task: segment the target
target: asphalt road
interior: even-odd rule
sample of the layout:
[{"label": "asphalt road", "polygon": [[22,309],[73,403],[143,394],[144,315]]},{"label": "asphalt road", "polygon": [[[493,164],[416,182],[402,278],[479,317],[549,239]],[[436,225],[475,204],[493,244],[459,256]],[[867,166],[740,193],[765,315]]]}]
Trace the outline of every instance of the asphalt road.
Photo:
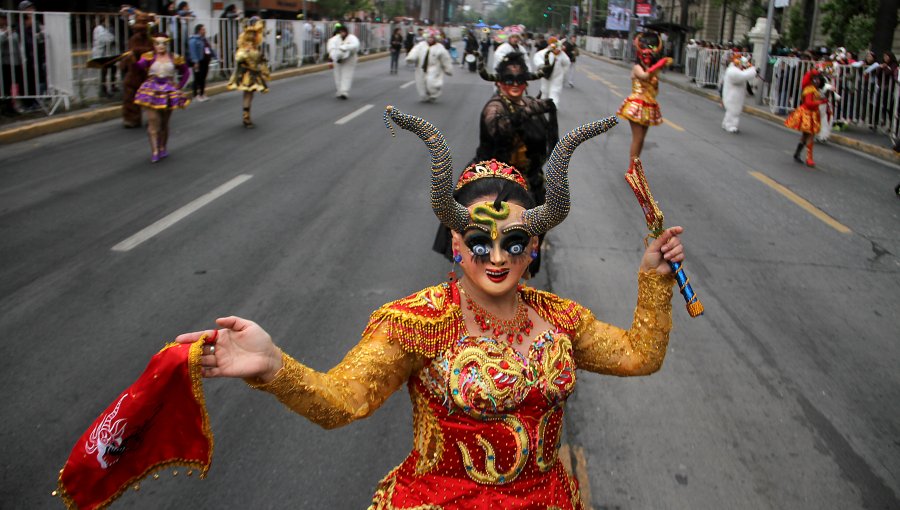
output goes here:
[{"label": "asphalt road", "polygon": [[[478,114],[492,87],[458,68],[435,105],[418,102],[409,69],[390,76],[383,60],[359,65],[350,101],[333,99],[333,80],[328,72],[279,81],[254,103],[255,130],[241,128],[239,94],[222,95],[173,115],[169,160],[151,166],[145,134],[107,122],[0,148],[0,317],[1,345],[0,508],[58,508],[50,493],[74,441],[115,396],[140,374],[151,355],[178,333],[209,327],[216,316],[239,314],[260,322],[286,351],[317,369],[328,369],[356,342],[372,309],[441,280],[449,267],[430,247],[436,224],[428,202],[429,158],[422,141],[403,131],[393,140],[380,117],[386,103],[431,120],[445,135],[460,168],[475,152]],[[663,85],[659,100],[668,123],[650,130],[644,152],[645,170],[669,224],[686,226],[687,271],[708,312],[691,320],[677,297],[669,358],[660,373],[643,379],[620,379],[583,373],[568,409],[567,441],[587,478],[593,508],[900,508],[900,343],[900,204],[892,194],[900,169],[845,150],[818,146],[816,171],[796,164],[789,158],[798,135],[746,115],[737,136],[720,130],[722,111],[710,101]],[[406,395],[395,395],[371,419],[325,432],[240,382],[215,380],[205,386],[216,444],[213,466],[206,481],[166,476],[122,497],[118,508],[365,508],[377,481],[405,457],[411,446],[411,410]],[[537,285],[577,300],[611,323],[628,326],[636,295],[635,276],[645,230],[639,208],[623,179],[630,136],[627,123],[581,147],[572,160],[573,212],[550,236],[549,262]],[[564,89],[561,130],[614,113],[628,89],[627,70],[582,57],[575,89]],[[125,252],[112,248],[223,185],[232,188]],[[369,105],[373,107],[339,125],[335,122]]]}]

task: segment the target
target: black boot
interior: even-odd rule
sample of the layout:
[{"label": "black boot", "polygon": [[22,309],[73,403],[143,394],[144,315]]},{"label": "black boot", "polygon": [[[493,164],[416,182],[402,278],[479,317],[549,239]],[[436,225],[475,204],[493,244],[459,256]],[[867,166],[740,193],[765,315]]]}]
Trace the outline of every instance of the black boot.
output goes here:
[{"label": "black boot", "polygon": [[804,144],[802,142],[798,143],[798,144],[794,154],[793,155],[793,159],[798,162],[800,163],[804,163],[805,162],[801,159],[800,154],[804,147]]}]

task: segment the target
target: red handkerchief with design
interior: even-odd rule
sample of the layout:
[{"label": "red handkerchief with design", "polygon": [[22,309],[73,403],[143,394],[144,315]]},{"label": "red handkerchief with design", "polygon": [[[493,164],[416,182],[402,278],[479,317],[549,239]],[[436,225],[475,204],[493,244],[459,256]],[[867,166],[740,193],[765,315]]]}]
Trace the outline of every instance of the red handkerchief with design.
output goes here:
[{"label": "red handkerchief with design", "polygon": [[127,488],[152,472],[173,465],[180,465],[199,470],[200,477],[204,477],[211,463],[213,440],[203,394],[200,361],[202,340],[191,344],[169,344],[153,357],[141,377],[112,402],[79,439],[60,473],[57,492],[69,508],[86,509],[103,508],[120,496]]}]

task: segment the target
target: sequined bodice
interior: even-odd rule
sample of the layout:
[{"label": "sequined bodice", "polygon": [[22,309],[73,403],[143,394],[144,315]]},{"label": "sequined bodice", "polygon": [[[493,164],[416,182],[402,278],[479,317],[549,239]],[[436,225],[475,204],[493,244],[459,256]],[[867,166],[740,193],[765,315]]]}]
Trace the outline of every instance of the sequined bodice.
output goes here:
[{"label": "sequined bodice", "polygon": [[236,51],[235,56],[236,61],[242,62],[245,65],[252,67],[258,65],[261,60],[261,53],[258,48],[248,47],[241,47]]},{"label": "sequined bodice", "polygon": [[148,72],[149,75],[163,78],[170,78],[175,76],[175,66],[171,59],[162,60],[158,58],[153,61]]},{"label": "sequined bodice", "polygon": [[655,102],[658,91],[658,77],[654,75],[647,80],[636,78],[632,78],[632,90],[631,97],[637,97],[646,101],[650,101]]}]

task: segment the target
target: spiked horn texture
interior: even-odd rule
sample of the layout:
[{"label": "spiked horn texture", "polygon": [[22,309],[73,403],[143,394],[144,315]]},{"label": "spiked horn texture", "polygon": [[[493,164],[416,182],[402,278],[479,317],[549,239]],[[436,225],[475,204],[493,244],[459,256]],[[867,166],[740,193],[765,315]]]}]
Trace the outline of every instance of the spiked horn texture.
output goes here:
[{"label": "spiked horn texture", "polygon": [[607,131],[618,123],[617,116],[612,116],[605,119],[585,124],[567,133],[556,145],[549,159],[545,173],[546,191],[545,203],[523,213],[523,220],[529,233],[534,236],[545,233],[565,219],[569,212],[571,204],[567,171],[570,159],[576,148],[585,141]]},{"label": "spiked horn texture", "polygon": [[442,134],[430,123],[421,118],[403,113],[389,104],[384,111],[384,123],[394,134],[388,119],[393,120],[400,128],[412,132],[425,142],[432,157],[432,176],[431,199],[433,211],[441,222],[450,229],[462,233],[470,223],[470,218],[468,209],[457,202],[453,196],[454,187],[452,161],[450,151]]}]

